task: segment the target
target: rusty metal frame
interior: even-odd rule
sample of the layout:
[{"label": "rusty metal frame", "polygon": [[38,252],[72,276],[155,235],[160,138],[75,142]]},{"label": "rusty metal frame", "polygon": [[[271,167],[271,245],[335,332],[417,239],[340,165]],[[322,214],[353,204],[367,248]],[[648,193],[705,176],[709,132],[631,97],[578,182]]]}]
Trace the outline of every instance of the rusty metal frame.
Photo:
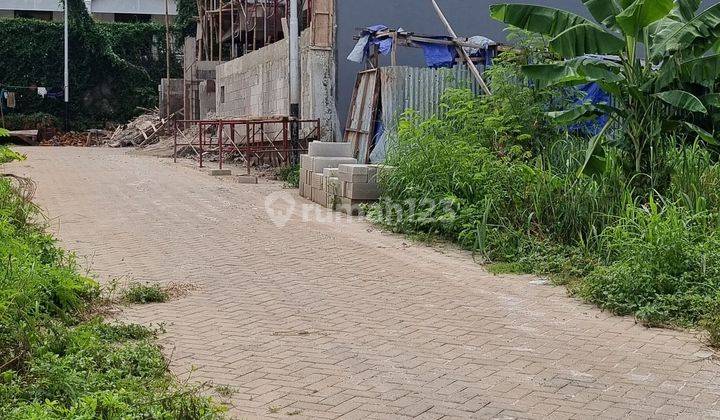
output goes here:
[{"label": "rusty metal frame", "polygon": [[[173,145],[173,160],[177,163],[178,147],[189,146],[195,154],[201,168],[205,166],[205,152],[218,152],[218,168],[222,170],[226,160],[231,155],[240,156],[249,174],[253,163],[263,164],[268,162],[272,165],[276,163],[280,166],[290,165],[293,154],[307,152],[310,141],[319,141],[321,136],[321,123],[319,119],[300,119],[301,135],[299,149],[292,148],[289,135],[291,118],[286,117],[260,119],[202,120],[176,120],[174,124]],[[179,127],[198,127],[197,135],[190,138]]]}]

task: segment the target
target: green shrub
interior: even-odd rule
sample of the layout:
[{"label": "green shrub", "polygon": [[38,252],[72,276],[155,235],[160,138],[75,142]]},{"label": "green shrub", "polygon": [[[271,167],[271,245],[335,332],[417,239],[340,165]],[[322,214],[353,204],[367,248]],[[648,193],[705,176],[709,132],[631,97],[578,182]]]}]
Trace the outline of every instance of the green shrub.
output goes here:
[{"label": "green shrub", "polygon": [[[521,112],[506,120],[486,109],[514,94],[509,84],[492,97],[475,97],[469,90],[450,90],[442,97],[441,114],[424,120],[411,111],[401,120],[394,148],[388,152],[388,164],[394,167],[381,176],[383,200],[369,209],[369,218],[397,232],[437,236],[450,239],[479,254],[494,272],[517,272],[551,274],[558,283],[567,283],[579,296],[617,314],[634,315],[648,326],[706,327],[714,340],[719,318],[711,313],[720,296],[720,168],[715,157],[703,146],[679,147],[673,137],[661,142],[665,146],[652,150],[651,171],[628,178],[624,151],[609,147],[605,152],[602,171],[592,176],[577,175],[585,162],[587,141],[566,134]],[[539,142],[525,141],[524,131],[513,129],[515,123],[532,129]],[[541,106],[544,95],[535,95],[540,104],[530,104],[531,110]]]},{"label": "green shrub", "polygon": [[617,224],[607,229],[603,234],[602,250],[606,265],[599,266],[589,274],[578,290],[579,295],[618,314],[637,314],[638,318],[652,325],[697,325],[707,314],[720,289],[720,236],[718,215],[694,213],[670,203],[661,207],[652,199],[646,207],[631,206]]},{"label": "green shrub", "polygon": [[87,319],[89,310],[98,303],[99,287],[94,281],[79,274],[74,258],[57,247],[54,239],[32,222],[38,218],[37,208],[18,194],[8,180],[0,178],[0,418],[27,419],[152,418],[213,419],[221,417],[223,411],[209,399],[199,396],[198,390],[177,383],[167,370],[167,361],[154,341],[154,332],[138,325],[108,324],[99,319]]},{"label": "green shrub", "polygon": [[141,304],[166,302],[169,298],[169,293],[159,285],[155,284],[152,285],[148,284],[133,283],[129,287],[122,295],[122,300],[129,303]]},{"label": "green shrub", "polygon": [[290,166],[285,166],[279,169],[278,174],[278,179],[284,182],[290,188],[298,188],[300,183],[300,165],[288,165]]},{"label": "green shrub", "polygon": [[[23,155],[10,149],[10,148],[4,146],[0,146],[0,165],[14,161],[21,161],[27,158]],[[0,133],[0,137],[3,135]]]}]

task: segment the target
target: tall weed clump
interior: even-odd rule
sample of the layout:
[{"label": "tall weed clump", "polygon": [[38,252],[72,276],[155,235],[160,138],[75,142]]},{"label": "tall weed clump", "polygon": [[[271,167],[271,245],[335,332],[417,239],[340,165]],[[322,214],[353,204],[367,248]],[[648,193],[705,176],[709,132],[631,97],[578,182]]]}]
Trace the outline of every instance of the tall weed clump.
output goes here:
[{"label": "tall weed clump", "polygon": [[571,284],[571,289],[585,299],[615,313],[635,316],[649,326],[706,327],[711,340],[720,345],[720,184],[720,167],[717,155],[703,143],[687,144],[685,139],[671,135],[655,139],[643,161],[641,173],[620,142],[604,148],[602,170],[591,175],[581,173],[587,158],[587,139],[551,124],[545,112],[566,93],[558,90],[555,95],[531,87],[503,61],[489,73],[494,95],[478,97],[468,90],[448,90],[442,98],[440,114],[425,119],[409,110],[400,123],[394,149],[389,152],[387,164],[394,168],[381,177],[384,200],[369,211],[370,218],[398,232],[432,234],[452,240],[477,253],[497,272],[525,272],[550,274]]},{"label": "tall weed clump", "polygon": [[720,295],[720,213],[698,213],[671,203],[661,205],[652,198],[646,206],[629,206],[617,223],[604,231],[602,237],[602,264],[593,270],[577,288],[580,295],[604,308],[622,315],[636,314],[638,318],[650,325],[668,325],[693,326],[709,316]]},{"label": "tall weed clump", "polygon": [[155,342],[153,332],[140,326],[108,324],[89,315],[98,298],[99,288],[97,283],[79,273],[73,257],[57,247],[55,240],[35,223],[39,215],[36,207],[18,192],[7,179],[0,178],[0,418],[24,419],[157,418],[209,419],[219,417],[221,412],[210,400],[198,396],[195,391],[178,384],[167,371],[167,362]]}]

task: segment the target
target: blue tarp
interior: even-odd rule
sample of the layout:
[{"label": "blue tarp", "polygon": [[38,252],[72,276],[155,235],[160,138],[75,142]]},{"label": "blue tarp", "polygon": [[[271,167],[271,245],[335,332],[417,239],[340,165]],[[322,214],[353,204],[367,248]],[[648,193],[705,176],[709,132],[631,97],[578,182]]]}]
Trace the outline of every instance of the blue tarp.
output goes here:
[{"label": "blue tarp", "polygon": [[426,64],[429,68],[453,68],[456,62],[457,55],[457,51],[454,46],[428,43],[422,43],[418,42],[417,44],[421,46],[424,52]]},{"label": "blue tarp", "polygon": [[371,45],[378,45],[380,54],[387,55],[392,51],[393,45],[393,39],[389,37],[377,38],[376,33],[384,31],[388,29],[388,27],[384,25],[374,25],[366,28],[361,32],[359,40],[352,51],[347,58],[350,61],[361,63],[365,58],[369,56]]},{"label": "blue tarp", "polygon": [[[582,93],[580,98],[574,103],[574,106],[578,106],[589,103],[594,104],[610,104],[612,99],[610,95],[606,92],[595,82],[591,82],[577,87],[578,91]],[[606,115],[602,115],[595,119],[580,123],[576,123],[568,128],[572,131],[579,132],[591,135],[596,135],[600,132],[607,122],[609,117]]]}]

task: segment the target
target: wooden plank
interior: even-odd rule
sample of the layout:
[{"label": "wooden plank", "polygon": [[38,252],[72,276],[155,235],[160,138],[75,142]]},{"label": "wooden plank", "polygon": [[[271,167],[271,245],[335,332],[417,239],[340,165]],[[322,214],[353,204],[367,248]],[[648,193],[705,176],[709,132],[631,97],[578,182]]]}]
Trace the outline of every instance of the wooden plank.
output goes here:
[{"label": "wooden plank", "polygon": [[359,73],[356,81],[356,85],[352,99],[345,132],[345,141],[352,143],[354,155],[360,162],[364,163],[368,161],[372,141],[375,134],[375,126],[379,107],[380,89],[380,83],[379,70],[374,69],[364,71]]}]

